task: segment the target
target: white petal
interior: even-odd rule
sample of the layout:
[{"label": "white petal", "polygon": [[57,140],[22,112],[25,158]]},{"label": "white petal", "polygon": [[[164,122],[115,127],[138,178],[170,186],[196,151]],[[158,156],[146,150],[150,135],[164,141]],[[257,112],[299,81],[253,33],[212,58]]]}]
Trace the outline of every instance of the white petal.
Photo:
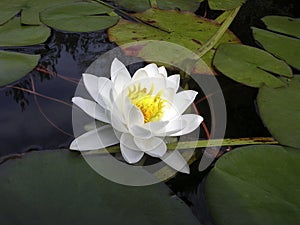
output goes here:
[{"label": "white petal", "polygon": [[180,81],[180,75],[176,74],[177,75],[172,75],[168,77],[167,78],[167,87],[170,88],[174,89],[175,92],[177,92],[179,87]]},{"label": "white petal", "polygon": [[144,139],[152,137],[152,132],[149,130],[141,126],[136,125],[132,125],[134,126],[129,127],[129,130],[131,134],[135,137],[142,138],[146,138]]},{"label": "white petal", "polygon": [[166,79],[167,77],[167,72],[164,66],[162,66],[158,68],[159,73],[162,74]]},{"label": "white petal", "polygon": [[131,80],[131,77],[127,69],[123,63],[121,62],[116,58],[115,58],[112,63],[111,68],[111,79],[114,84],[118,86],[125,82],[125,84]]},{"label": "white petal", "polygon": [[136,137],[133,138],[133,139],[137,147],[141,150],[145,152],[151,151],[156,149],[163,141],[162,139],[157,137],[153,137],[148,139],[144,139]]},{"label": "white petal", "polygon": [[93,98],[93,99],[97,99],[98,93],[98,77],[94,75],[86,73],[83,73],[82,76],[84,85],[88,92]]},{"label": "white petal", "polygon": [[154,91],[153,91],[152,95],[156,95],[157,94],[161,91],[164,91],[166,88],[166,79],[155,77],[157,78],[150,78],[137,80],[139,81],[132,84],[135,84],[137,87],[139,83],[142,89],[145,87],[148,93],[150,91],[152,87],[154,87]]},{"label": "white petal", "polygon": [[98,82],[98,97],[96,100],[101,106],[105,108],[109,108],[112,104],[112,92],[113,86],[112,81],[103,77],[99,77]]},{"label": "white petal", "polygon": [[[93,99],[97,102],[104,108],[108,107],[107,106],[107,101],[108,95],[112,86],[112,81],[104,77],[99,77],[89,74],[84,73],[83,76],[83,81],[86,89]],[[105,97],[103,98],[102,94],[104,94]]]},{"label": "white petal", "polygon": [[99,93],[97,92],[99,91],[98,84],[98,78],[100,78],[96,76],[91,74],[83,73],[82,78],[83,76],[83,81],[84,85],[88,92],[94,100],[97,100],[98,96]]},{"label": "white petal", "polygon": [[75,150],[84,151],[100,149],[109,146],[119,143],[119,141],[110,125],[106,125],[88,132],[87,132],[82,135],[78,137],[71,143],[70,148],[70,149]]},{"label": "white petal", "polygon": [[151,63],[144,67],[144,69],[147,73],[149,78],[150,77],[162,77],[159,73],[159,71],[157,65],[153,63]]},{"label": "white petal", "polygon": [[144,123],[144,117],[140,109],[135,106],[134,105],[131,109],[129,116],[128,126],[137,125],[143,125]]},{"label": "white petal", "polygon": [[185,114],[181,116],[179,120],[183,120],[185,125],[184,125],[183,129],[176,133],[171,134],[170,136],[179,136],[187,134],[192,132],[199,127],[199,126],[203,120],[204,119],[200,116],[195,114]]},{"label": "white petal", "polygon": [[111,126],[112,124],[113,128],[120,132],[128,132],[127,126],[124,124],[118,114],[117,114],[113,112],[114,113],[109,114],[111,115],[110,122],[111,120]]},{"label": "white petal", "polygon": [[187,90],[178,93],[175,95],[173,103],[169,110],[165,113],[162,119],[165,120],[169,120],[178,118],[193,102],[197,94],[197,92],[192,90]]},{"label": "white petal", "polygon": [[120,144],[121,144],[128,148],[136,151],[140,151],[140,149],[136,144],[134,140],[134,138],[131,134],[127,133],[122,133],[120,139]]},{"label": "white petal", "polygon": [[171,88],[167,88],[165,89],[164,89],[161,97],[165,100],[167,101],[167,107],[171,107],[172,103],[174,100],[175,94],[176,96],[176,91],[173,91],[175,90]]},{"label": "white petal", "polygon": [[86,113],[90,116],[98,120],[108,123],[109,121],[106,116],[106,114],[105,109],[101,107],[101,106],[94,102],[80,97],[73,97],[72,100],[72,102],[78,106],[80,108]]},{"label": "white petal", "polygon": [[127,162],[131,164],[134,163],[138,162],[143,156],[144,154],[144,152],[140,151],[138,151],[131,149],[127,147],[123,144],[120,144],[121,153],[123,157]]},{"label": "white petal", "polygon": [[161,78],[166,79],[166,76],[164,74],[160,73],[158,68],[156,64],[152,63],[153,64],[149,64],[143,68],[140,69],[136,71],[132,78],[133,81],[141,80],[142,79],[151,77],[156,78]]},{"label": "white petal", "polygon": [[159,158],[163,156],[166,152],[167,151],[167,147],[165,143],[165,142],[162,141],[156,148],[150,151],[148,151],[145,153],[153,157],[159,157]]},{"label": "white petal", "polygon": [[180,153],[176,150],[172,151],[167,151],[163,157],[160,158],[168,165],[178,171],[189,174],[190,172],[189,167],[187,163]]},{"label": "white petal", "polygon": [[160,130],[154,131],[154,135],[163,137],[172,135],[172,134],[176,133],[181,130],[186,126],[185,121],[181,120],[172,120],[174,121],[169,121],[169,123]]},{"label": "white petal", "polygon": [[[151,131],[154,134],[157,132],[158,131],[164,128],[169,122],[170,121],[152,121],[154,122],[149,122],[142,125],[142,127],[146,129]],[[154,135],[152,135],[154,136],[156,135]]]},{"label": "white petal", "polygon": [[147,78],[148,76],[147,72],[143,69],[145,68],[141,68],[137,70],[134,74],[132,78],[132,81],[138,81],[136,80]]},{"label": "white petal", "polygon": [[135,125],[140,125],[144,124],[144,118],[143,114],[139,108],[132,104],[128,97],[127,96],[124,100],[124,113],[125,113],[124,117],[126,122],[129,127]]}]

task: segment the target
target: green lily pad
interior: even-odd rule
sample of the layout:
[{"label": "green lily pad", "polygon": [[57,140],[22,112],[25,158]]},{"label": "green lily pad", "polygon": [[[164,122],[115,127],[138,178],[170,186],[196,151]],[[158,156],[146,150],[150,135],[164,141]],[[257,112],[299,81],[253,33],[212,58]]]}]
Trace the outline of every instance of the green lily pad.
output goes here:
[{"label": "green lily pad", "polygon": [[[212,21],[199,17],[192,13],[186,12],[181,12],[169,10],[150,9],[142,13],[137,13],[132,15],[149,24],[149,25],[129,21],[121,19],[116,25],[108,30],[109,40],[115,42],[122,48],[124,44],[131,43],[133,46],[140,41],[154,40],[165,41],[171,43],[177,44],[190,50],[196,53],[200,49],[203,44],[207,42],[212,35],[218,30],[219,25]],[[129,52],[133,56],[139,56],[146,55],[146,53],[153,55],[153,54],[160,55],[163,53],[162,49],[153,49],[151,48],[146,52],[147,45],[141,45],[133,49],[134,51],[127,51],[123,48],[126,54]],[[227,31],[217,45],[226,42],[240,42],[234,34],[229,31]],[[201,58],[212,68],[211,63],[214,52],[213,48]]]},{"label": "green lily pad", "polygon": [[286,84],[271,74],[270,72],[280,75],[288,77],[292,77],[292,72],[290,68],[287,64],[268,53],[259,49],[248,46],[243,45],[231,44],[221,44],[217,50],[213,62],[217,69],[225,75],[238,82],[240,82],[253,87],[261,87],[264,85],[271,87],[280,87]]},{"label": "green lily pad", "polygon": [[169,225],[173,224],[182,225],[195,225],[199,224],[189,208],[181,201],[176,197],[170,197],[169,190],[163,183],[154,185],[141,187],[133,187],[117,184],[107,180],[93,170],[78,153],[71,152],[67,150],[53,150],[51,151],[33,152],[26,154],[20,159],[10,160],[4,163],[0,167],[0,196],[1,200],[0,207],[0,213],[1,223],[7,225],[20,224],[67,225],[98,224],[121,225],[119,224],[144,225],[162,224]]},{"label": "green lily pad", "polygon": [[80,3],[73,3],[61,5],[46,9],[41,14],[41,21],[47,25],[55,29],[73,32],[89,32],[106,29],[107,28],[114,25],[118,21],[119,17],[117,16],[109,16],[108,13],[112,12],[112,9],[106,6],[96,3],[78,2]]},{"label": "green lily pad", "polygon": [[21,12],[21,20],[22,24],[33,25],[39,25],[41,24],[39,16],[39,13],[45,9],[53,6],[65,3],[78,2],[75,0],[37,0],[1,0],[0,3],[0,25],[3,24],[20,12]]},{"label": "green lily pad", "polygon": [[264,22],[268,29],[285,34],[299,38],[300,38],[300,20],[289,17],[281,16],[267,16],[262,19],[263,23]]},{"label": "green lily pad", "polygon": [[[157,4],[158,8],[163,9],[177,9],[189,11],[193,11],[193,12],[197,10],[199,6],[199,1],[197,0],[187,0],[189,1],[183,0],[157,0]],[[112,0],[119,6],[121,6],[131,11],[139,12],[144,11],[152,7],[149,0],[134,0],[136,1],[128,0]]]},{"label": "green lily pad", "polygon": [[0,46],[21,46],[32,45],[41,43],[45,42],[48,38],[50,36],[51,32],[49,28],[43,25],[35,26],[25,26],[21,25],[19,17],[15,17],[15,18],[4,24],[5,25],[0,26]]},{"label": "green lily pad", "polygon": [[286,79],[287,86],[282,88],[274,89],[269,88],[265,87],[260,88],[257,98],[258,105],[259,111],[263,121],[272,135],[274,136],[277,141],[284,145],[300,148],[300,82],[300,75],[296,75],[291,79]]},{"label": "green lily pad", "polygon": [[243,4],[247,0],[225,0],[227,1],[221,0],[209,0],[208,3],[209,3],[209,7],[213,10],[231,10]]},{"label": "green lily pad", "polygon": [[296,38],[289,37],[284,35],[278,34],[260,29],[256,28],[252,28],[254,37],[259,43],[261,43],[265,50],[269,52],[275,56],[283,60],[284,60],[290,65],[300,70],[300,40]]},{"label": "green lily pad", "polygon": [[300,165],[300,151],[292,148],[277,146],[249,146],[238,148],[221,157],[210,172],[206,182],[206,198],[215,224],[218,225],[278,225],[294,225],[299,223],[300,219],[299,209],[300,207],[300,181],[299,177]]},{"label": "green lily pad", "polygon": [[3,86],[18,80],[35,68],[41,56],[37,55],[31,55],[19,53],[14,52],[0,51],[0,86]]}]

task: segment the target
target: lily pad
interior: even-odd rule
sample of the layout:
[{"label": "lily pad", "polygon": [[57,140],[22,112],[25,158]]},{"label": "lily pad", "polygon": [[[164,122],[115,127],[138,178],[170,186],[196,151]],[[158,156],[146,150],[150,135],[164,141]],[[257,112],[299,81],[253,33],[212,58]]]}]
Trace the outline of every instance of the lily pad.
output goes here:
[{"label": "lily pad", "polygon": [[6,225],[21,224],[65,225],[68,224],[76,225],[89,224],[103,224],[118,225],[122,224],[141,225],[139,224],[147,225],[160,224],[195,225],[199,224],[189,208],[181,201],[176,197],[170,197],[169,190],[164,184],[159,184],[142,187],[130,187],[114,183],[105,179],[100,175],[93,171],[79,154],[71,152],[67,150],[51,150],[47,151],[26,153],[21,159],[10,160],[4,163],[0,167],[0,196],[1,200],[0,209],[0,213],[1,223]]},{"label": "lily pad", "polygon": [[15,17],[15,18],[4,24],[5,25],[0,26],[0,46],[21,46],[32,45],[41,43],[45,42],[48,38],[50,36],[51,32],[49,28],[43,25],[35,26],[25,26],[21,25],[19,17]]},{"label": "lily pad", "polygon": [[0,86],[3,86],[18,80],[35,68],[41,56],[37,55],[31,55],[19,53],[14,52],[0,51]]},{"label": "lily pad", "polygon": [[[131,43],[133,46],[140,41],[153,40],[165,41],[171,43],[177,44],[190,50],[196,53],[200,49],[202,45],[208,41],[211,36],[215,34],[219,27],[219,25],[212,21],[199,17],[192,13],[186,12],[181,12],[170,10],[149,9],[143,13],[137,13],[132,15],[148,24],[132,22],[121,19],[114,27],[110,28],[108,32],[110,41],[116,42],[122,49],[124,44]],[[238,43],[239,41],[235,35],[229,31],[227,31],[217,45],[226,42],[233,42]],[[130,54],[134,56],[141,56],[141,51],[145,56],[147,45],[139,45],[134,51],[130,51]],[[212,68],[211,63],[214,52],[213,48],[201,58]],[[162,53],[162,49],[152,49],[151,47],[147,53],[159,55]],[[125,51],[126,54],[129,51]]]},{"label": "lily pad", "polygon": [[[199,6],[199,0],[187,0],[189,1],[183,0],[157,0],[157,4],[158,8],[163,9],[178,9],[182,10],[193,11],[193,12],[197,10]],[[144,11],[150,8],[151,8],[150,0],[134,0],[136,1],[128,0],[113,0],[118,6],[122,6],[128,10],[138,12]]]},{"label": "lily pad", "polygon": [[294,38],[279,34],[271,32],[256,28],[252,28],[254,37],[264,48],[264,49],[280,59],[284,60],[290,65],[300,70],[300,40],[296,38]]},{"label": "lily pad", "polygon": [[288,77],[292,77],[292,72],[289,66],[284,62],[274,57],[270,54],[262,50],[248,46],[243,45],[231,44],[221,44],[217,50],[213,62],[217,69],[225,75],[238,82],[240,82],[252,87],[261,87],[264,85],[271,87],[280,87],[286,84],[271,74],[272,73]]},{"label": "lily pad", "polygon": [[299,209],[300,207],[300,192],[299,188],[300,184],[299,174],[300,168],[300,151],[291,148],[279,146],[249,146],[238,148],[220,158],[210,172],[206,182],[206,198],[214,221],[216,225],[264,225],[268,224],[277,225],[294,225],[299,223],[300,219]]},{"label": "lily pad", "polygon": [[299,38],[300,38],[300,20],[294,18],[282,16],[267,16],[262,19],[263,23],[264,22],[268,29],[273,30],[273,31],[289,35]]},{"label": "lily pad", "polygon": [[37,0],[1,0],[0,3],[0,25],[4,24],[6,22],[12,18],[21,11],[21,20],[22,24],[33,25],[39,25],[41,24],[39,16],[39,13],[45,9],[53,6],[65,3],[78,2],[75,0]]},{"label": "lily pad", "polygon": [[231,10],[243,4],[247,0],[225,0],[227,1],[221,0],[208,0],[209,6],[212,10]]},{"label": "lily pad", "polygon": [[259,111],[263,121],[272,135],[274,136],[277,141],[284,145],[300,148],[300,82],[300,75],[296,75],[291,79],[286,79],[287,86],[282,88],[274,89],[266,87],[260,88],[257,98],[258,105]]},{"label": "lily pad", "polygon": [[106,6],[96,3],[78,2],[80,3],[73,3],[61,5],[49,8],[45,10],[41,13],[41,21],[47,25],[58,30],[61,30],[73,32],[89,32],[106,29],[107,28],[114,25],[118,21],[119,17],[117,16],[109,16],[108,13],[112,12],[112,9]]}]

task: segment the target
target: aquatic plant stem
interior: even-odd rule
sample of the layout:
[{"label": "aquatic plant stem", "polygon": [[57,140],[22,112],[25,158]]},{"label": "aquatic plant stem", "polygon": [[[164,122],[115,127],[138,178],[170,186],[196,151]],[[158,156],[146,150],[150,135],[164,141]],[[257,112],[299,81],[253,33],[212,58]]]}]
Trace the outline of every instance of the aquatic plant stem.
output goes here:
[{"label": "aquatic plant stem", "polygon": [[135,22],[144,24],[145,25],[149,26],[162,31],[167,33],[171,33],[170,31],[163,29],[147,22],[135,17],[134,15],[130,15],[130,14],[126,12],[111,5],[100,0],[91,0],[100,4],[102,4],[115,10],[121,14],[122,17],[122,14],[124,18],[124,15],[129,18]]},{"label": "aquatic plant stem", "polygon": [[209,147],[213,147],[220,146],[220,143],[222,143],[221,146],[231,146],[248,145],[269,144],[280,144],[272,138],[268,137],[255,137],[253,138],[247,138],[229,139],[231,138],[225,139],[213,139],[207,140],[189,141],[185,142],[171,143],[167,144],[168,150],[181,149],[198,148]]},{"label": "aquatic plant stem", "polygon": [[[205,122],[203,120],[201,124],[201,125],[203,128],[205,132],[207,139],[210,139],[210,133],[207,127]],[[201,116],[199,110],[198,110],[196,105],[194,102],[192,105],[196,113]]]},{"label": "aquatic plant stem", "polygon": [[[252,145],[279,144],[279,143],[272,138],[270,137],[254,137],[252,138],[245,138],[229,139],[231,138],[223,139],[215,139],[205,140],[191,141],[181,142],[167,143],[167,149],[170,150],[175,150],[201,148],[211,147],[226,146],[235,146],[248,145]],[[84,152],[83,154],[90,155],[97,154],[118,153],[120,152],[120,146],[118,145],[114,145],[116,146],[112,146],[105,149],[101,149],[97,150]]]},{"label": "aquatic plant stem", "polygon": [[24,88],[16,86],[11,85],[7,85],[7,87],[15,89],[22,90],[22,91],[30,93],[46,99],[50,100],[63,104],[67,106],[72,107],[72,105],[68,103],[58,99],[47,96],[31,90]]},{"label": "aquatic plant stem", "polygon": [[136,22],[141,22],[141,21],[133,16],[130,15],[126,12],[111,5],[103,1],[99,0],[91,0],[93,1],[108,7],[114,10],[115,10],[120,13],[127,16],[128,17]]},{"label": "aquatic plant stem", "polygon": [[61,75],[57,73],[55,73],[51,71],[47,70],[47,69],[40,65],[41,66],[38,66],[34,69],[38,71],[54,77],[55,77],[55,76],[67,81],[75,84],[78,85],[78,84],[80,80],[81,79],[76,78],[68,77]]},{"label": "aquatic plant stem", "polygon": [[238,7],[232,10],[228,17],[227,17],[218,30],[198,51],[198,55],[201,57],[204,55],[214,47],[222,37],[234,19],[238,12],[241,7],[241,6]]},{"label": "aquatic plant stem", "polygon": [[[42,108],[39,103],[36,95],[34,95],[34,100],[39,111],[46,120],[49,123],[55,128],[61,132],[62,133],[71,137],[73,137],[75,136],[65,131],[59,127],[49,118],[48,117],[42,109]],[[30,76],[31,83],[32,89],[35,93],[36,91],[34,81],[31,75]]]},{"label": "aquatic plant stem", "polygon": [[231,11],[226,11],[224,12],[219,16],[214,20],[220,24],[222,24],[231,13]]},{"label": "aquatic plant stem", "polygon": [[156,0],[149,0],[149,2],[152,8],[158,8],[158,5]]}]

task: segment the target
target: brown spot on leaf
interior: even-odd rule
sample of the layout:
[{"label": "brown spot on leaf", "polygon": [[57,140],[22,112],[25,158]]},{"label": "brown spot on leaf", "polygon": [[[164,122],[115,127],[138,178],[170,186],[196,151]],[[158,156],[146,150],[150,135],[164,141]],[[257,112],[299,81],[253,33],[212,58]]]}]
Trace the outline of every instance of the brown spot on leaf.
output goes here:
[{"label": "brown spot on leaf", "polygon": [[137,56],[141,50],[142,50],[145,45],[145,44],[143,45],[136,45],[125,48],[123,50],[126,55],[133,56]]}]

